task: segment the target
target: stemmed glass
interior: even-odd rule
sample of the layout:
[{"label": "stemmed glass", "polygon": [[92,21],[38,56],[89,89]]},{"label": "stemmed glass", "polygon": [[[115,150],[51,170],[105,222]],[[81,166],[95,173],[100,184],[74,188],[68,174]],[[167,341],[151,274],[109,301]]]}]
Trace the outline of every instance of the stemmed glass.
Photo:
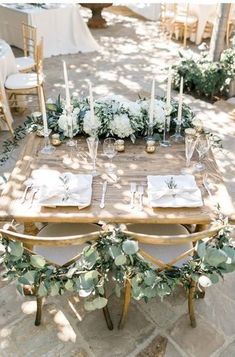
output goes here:
[{"label": "stemmed glass", "polygon": [[197,141],[194,137],[190,135],[186,135],[185,140],[185,151],[186,163],[186,167],[181,170],[182,175],[183,174],[187,174],[191,173],[190,165],[192,156],[195,149],[195,148]]},{"label": "stemmed glass", "polygon": [[198,153],[199,157],[199,161],[195,166],[198,172],[199,171],[203,171],[205,168],[205,164],[202,163],[202,161],[205,156],[209,150],[211,145],[211,144],[206,135],[202,135],[197,139],[196,148],[196,149]]},{"label": "stemmed glass", "polygon": [[96,162],[97,152],[99,140],[97,137],[89,137],[86,139],[89,151],[89,156],[91,157],[93,166],[92,172],[92,176],[98,176],[98,173],[96,169]]},{"label": "stemmed glass", "polygon": [[106,138],[103,143],[103,151],[104,155],[108,157],[110,160],[110,164],[108,170],[109,173],[113,173],[112,162],[113,157],[117,154],[116,149],[115,142],[117,141],[113,138]]}]

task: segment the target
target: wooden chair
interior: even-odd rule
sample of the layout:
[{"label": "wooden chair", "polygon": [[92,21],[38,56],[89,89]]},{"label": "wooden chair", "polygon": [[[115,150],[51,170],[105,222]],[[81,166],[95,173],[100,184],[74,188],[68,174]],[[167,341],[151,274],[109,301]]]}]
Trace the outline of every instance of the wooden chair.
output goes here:
[{"label": "wooden chair", "polygon": [[[193,255],[194,249],[194,243],[202,239],[214,237],[221,227],[220,228],[212,229],[197,233],[189,234],[186,228],[180,225],[135,224],[137,225],[131,224],[127,226],[128,230],[124,233],[139,242],[139,253],[142,257],[150,262],[157,267],[157,271],[170,268],[175,265],[179,267]],[[128,312],[129,306],[131,299],[131,284],[129,280],[126,280],[122,313],[118,328],[123,328]],[[196,322],[194,310],[194,299],[196,284],[191,278],[191,281],[188,296],[188,307],[189,315],[192,327],[196,327]]]},{"label": "wooden chair", "polygon": [[41,99],[40,92],[42,87],[43,90],[43,83],[44,79],[43,74],[43,43],[42,39],[40,43],[37,47],[36,59],[36,73],[19,73],[13,74],[8,76],[5,82],[5,86],[6,92],[9,98],[10,107],[19,107],[17,99],[18,96],[32,95],[36,95],[38,98],[38,103],[41,112],[41,102],[40,97]]},{"label": "wooden chair", "polygon": [[37,38],[37,28],[24,23],[22,23],[23,46],[24,56],[22,57],[17,57],[16,59],[17,69],[21,72],[29,72],[35,69],[36,63]]},{"label": "wooden chair", "polygon": [[[24,246],[26,252],[33,255],[37,254],[43,256],[50,266],[61,267],[65,267],[79,260],[82,251],[85,246],[87,246],[87,242],[95,241],[100,235],[99,226],[92,224],[51,224],[43,228],[36,236],[21,234],[6,228],[0,229],[0,233],[5,239],[21,242]],[[33,286],[32,289],[35,293],[37,305],[35,324],[37,326],[41,324],[42,304],[42,297],[37,296],[37,287]],[[103,308],[104,316],[108,327],[111,331],[113,329],[113,325],[109,313],[107,306]]]},{"label": "wooden chair", "polygon": [[186,44],[187,38],[193,34],[196,36],[197,26],[198,20],[196,16],[193,16],[189,14],[189,4],[183,5],[184,4],[179,4],[175,6],[175,14],[173,22],[173,32],[175,35],[176,39],[181,38],[183,38],[183,46],[186,47]]},{"label": "wooden chair", "polygon": [[13,119],[11,115],[11,114],[4,87],[2,82],[0,79],[0,117],[6,124],[9,129],[9,130],[14,137],[14,131],[12,125]]}]

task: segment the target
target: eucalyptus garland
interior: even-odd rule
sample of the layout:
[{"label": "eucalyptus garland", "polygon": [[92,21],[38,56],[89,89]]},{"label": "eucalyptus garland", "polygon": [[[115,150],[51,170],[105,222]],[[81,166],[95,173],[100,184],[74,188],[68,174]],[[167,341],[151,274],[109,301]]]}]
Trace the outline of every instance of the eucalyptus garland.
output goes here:
[{"label": "eucalyptus garland", "polygon": [[5,249],[1,257],[6,270],[5,275],[8,279],[17,281],[17,290],[23,295],[23,285],[32,285],[36,295],[42,297],[50,295],[54,296],[69,291],[76,293],[85,299],[84,306],[89,311],[105,307],[108,301],[105,295],[105,285],[111,278],[115,283],[115,292],[119,298],[127,280],[131,283],[132,297],[137,300],[143,299],[146,301],[157,296],[161,298],[172,293],[176,286],[181,285],[188,289],[191,279],[204,287],[217,283],[224,274],[235,271],[235,248],[229,237],[230,230],[226,227],[220,230],[216,237],[211,240],[197,242],[194,256],[180,267],[175,266],[162,270],[158,269],[142,257],[139,249],[138,242],[122,232],[122,226],[104,226],[98,240],[87,245],[77,261],[69,266],[63,267],[55,267],[50,264],[40,255],[32,255],[23,249],[21,242],[9,240],[5,237],[1,237],[1,242]]}]

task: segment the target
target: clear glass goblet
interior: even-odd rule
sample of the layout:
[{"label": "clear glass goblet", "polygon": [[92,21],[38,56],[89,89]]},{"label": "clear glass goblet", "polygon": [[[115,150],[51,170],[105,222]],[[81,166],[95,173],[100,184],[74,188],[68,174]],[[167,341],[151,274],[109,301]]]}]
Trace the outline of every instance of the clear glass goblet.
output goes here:
[{"label": "clear glass goblet", "polygon": [[103,143],[103,152],[105,156],[107,156],[110,160],[110,162],[108,170],[109,173],[113,173],[112,160],[115,156],[117,152],[116,149],[116,144],[115,146],[116,140],[113,138],[106,138]]},{"label": "clear glass goblet", "polygon": [[190,168],[191,159],[193,155],[197,141],[196,141],[195,137],[194,137],[190,135],[186,135],[185,140],[185,153],[186,163],[186,167],[181,170],[181,173],[184,174],[188,174],[192,173],[192,170]]},{"label": "clear glass goblet", "polygon": [[211,144],[206,135],[201,135],[197,140],[196,145],[196,149],[198,153],[199,157],[199,161],[195,166],[197,171],[201,171],[205,170],[205,165],[206,164],[202,163],[203,158],[204,159],[210,148]]},{"label": "clear glass goblet", "polygon": [[98,174],[98,173],[96,169],[96,162],[97,152],[99,140],[97,137],[89,137],[86,139],[89,151],[89,156],[91,157],[93,166],[92,172],[92,176],[97,176]]}]

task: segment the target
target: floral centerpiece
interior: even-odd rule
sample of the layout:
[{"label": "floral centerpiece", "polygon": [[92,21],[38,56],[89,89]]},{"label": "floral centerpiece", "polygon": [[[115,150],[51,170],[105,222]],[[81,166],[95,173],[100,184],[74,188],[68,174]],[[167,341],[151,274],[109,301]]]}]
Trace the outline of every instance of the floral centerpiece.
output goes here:
[{"label": "floral centerpiece", "polygon": [[[95,133],[98,137],[113,136],[120,138],[129,138],[134,142],[137,137],[146,135],[149,123],[149,111],[150,101],[144,98],[136,101],[131,101],[119,96],[110,96],[97,99],[94,103],[94,116],[92,121],[88,98],[70,101],[72,105],[73,135],[79,134],[92,135]],[[61,135],[62,139],[68,136],[68,127],[65,113],[65,102],[59,97],[55,103],[51,103],[47,104],[49,128]],[[164,128],[165,112],[166,103],[164,98],[157,98],[154,103],[153,129],[155,134],[161,134]],[[193,126],[192,122],[194,115],[189,106],[184,104],[183,109],[182,128],[188,128]],[[172,100],[171,120],[170,125],[170,130],[173,131],[175,124],[174,119],[177,117],[178,105],[177,101]]]}]

